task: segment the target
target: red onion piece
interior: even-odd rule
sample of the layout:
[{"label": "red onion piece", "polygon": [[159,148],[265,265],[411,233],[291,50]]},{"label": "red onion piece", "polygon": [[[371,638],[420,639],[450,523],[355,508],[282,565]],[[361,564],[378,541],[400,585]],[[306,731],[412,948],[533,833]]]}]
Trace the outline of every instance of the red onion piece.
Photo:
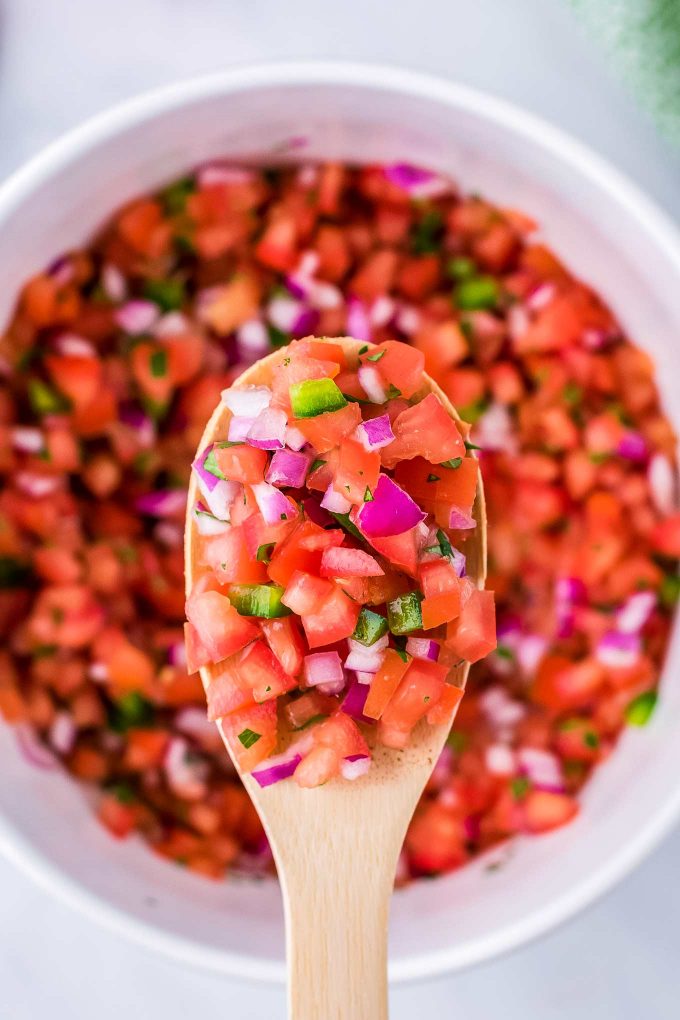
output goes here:
[{"label": "red onion piece", "polygon": [[62,487],[62,479],[57,475],[41,475],[33,472],[25,471],[21,471],[16,474],[14,480],[17,487],[27,495],[35,499],[41,499],[54,494]]},{"label": "red onion piece", "polygon": [[388,415],[384,414],[372,419],[368,419],[359,424],[355,432],[356,438],[367,451],[376,451],[390,444],[395,438]]},{"label": "red onion piece", "polygon": [[68,333],[62,333],[54,340],[54,346],[60,354],[67,356],[91,358],[97,356],[97,351],[93,344],[88,340],[76,334]]},{"label": "red onion piece", "polygon": [[358,340],[370,342],[372,338],[372,332],[367,309],[363,302],[358,298],[351,296],[348,300],[347,305],[346,326],[347,334],[352,337]]},{"label": "red onion piece", "polygon": [[385,388],[381,377],[377,369],[373,365],[363,364],[359,367],[357,375],[359,382],[369,401],[378,404],[383,404],[387,399],[387,392]]},{"label": "red onion piece", "polygon": [[314,497],[308,497],[303,502],[304,511],[307,517],[320,527],[325,528],[336,524],[334,518],[321,507],[319,502]]},{"label": "red onion piece", "polygon": [[197,182],[199,189],[248,184],[254,180],[254,172],[243,167],[230,166],[222,163],[209,163],[199,168],[197,172]]},{"label": "red onion piece", "polygon": [[351,670],[372,673],[376,673],[381,667],[384,657],[384,653],[381,649],[374,653],[373,648],[365,647],[361,649],[352,649],[345,660],[345,667]]},{"label": "red onion piece", "polygon": [[476,527],[476,523],[472,515],[465,512],[459,507],[452,505],[449,512],[449,528],[453,530],[471,530]]},{"label": "red onion piece", "polygon": [[355,720],[360,722],[371,723],[372,721],[362,713],[367,699],[370,688],[368,685],[353,681],[350,685],[342,702],[341,711],[348,715]]},{"label": "red onion piece", "polygon": [[332,483],[328,487],[320,504],[322,508],[327,510],[332,513],[348,513],[352,507],[352,503],[335,490]]},{"label": "red onion piece", "polygon": [[440,650],[440,646],[438,642],[427,638],[422,638],[408,637],[406,645],[406,651],[415,658],[424,659],[432,661],[438,661]]},{"label": "red onion piece", "polygon": [[13,727],[19,748],[23,756],[31,765],[47,770],[56,769],[59,765],[59,761],[40,739],[31,725],[22,723]]},{"label": "red onion piece", "polygon": [[294,451],[299,453],[307,443],[306,437],[304,435],[296,426],[287,425],[285,432],[285,445]]},{"label": "red onion piece", "polygon": [[523,719],[526,713],[526,709],[524,705],[510,697],[505,689],[498,686],[494,686],[487,689],[480,697],[480,704],[483,711],[491,725],[498,730],[511,728]]},{"label": "red onion piece", "polygon": [[170,741],[163,760],[163,765],[169,785],[175,794],[183,799],[195,801],[203,799],[207,789],[206,782],[208,775],[208,763],[190,752],[190,746],[184,737],[173,737]]},{"label": "red onion piece", "polygon": [[647,478],[653,502],[659,513],[665,516],[671,515],[678,507],[678,474],[671,462],[665,455],[656,452],[650,459],[647,470]]},{"label": "red onion piece", "polygon": [[212,536],[223,533],[230,528],[229,522],[218,518],[211,513],[207,508],[201,504],[195,507],[193,513],[198,533],[204,536]]},{"label": "red onion piece", "polygon": [[656,593],[649,591],[641,591],[630,596],[616,614],[616,628],[623,633],[639,633],[647,622],[657,603]]},{"label": "red onion piece", "polygon": [[102,268],[100,280],[102,288],[107,296],[113,303],[118,304],[124,301],[127,295],[127,281],[125,276],[118,267],[112,264],[105,264]]},{"label": "red onion piece", "polygon": [[234,417],[229,420],[228,437],[228,442],[240,443],[246,441],[248,434],[256,419],[254,418]]},{"label": "red onion piece", "polygon": [[114,316],[117,324],[126,334],[136,336],[149,332],[161,315],[158,306],[151,301],[135,299],[128,302],[117,309]]},{"label": "red onion piece", "polygon": [[252,486],[252,491],[255,497],[258,507],[267,524],[277,524],[284,520],[293,519],[297,514],[297,507],[278,489],[266,482],[262,482]]},{"label": "red onion piece", "polygon": [[261,411],[254,421],[245,441],[250,445],[263,450],[278,450],[284,447],[287,422],[287,416],[283,410],[268,407]]},{"label": "red onion piece", "polygon": [[384,167],[384,175],[389,182],[406,192],[414,198],[437,197],[451,191],[451,185],[447,180],[428,170],[405,163],[397,163]]},{"label": "red onion piece", "polygon": [[395,314],[396,310],[395,300],[387,295],[381,295],[375,299],[370,309],[369,316],[370,324],[374,327],[380,328],[388,324]]},{"label": "red onion piece", "polygon": [[561,763],[555,755],[546,751],[530,747],[522,747],[517,752],[517,757],[522,773],[528,777],[535,788],[551,792],[563,793],[566,788]]},{"label": "red onion piece", "polygon": [[493,743],[488,746],[485,751],[485,767],[491,774],[501,776],[510,776],[514,774],[516,770],[516,763],[515,756],[511,748],[504,744],[498,743]]},{"label": "red onion piece", "polygon": [[287,486],[293,488],[301,488],[304,484],[307,473],[312,459],[306,454],[289,450],[276,450],[273,455],[266,474],[266,482],[273,485]]},{"label": "red onion piece", "polygon": [[361,670],[355,670],[354,673],[357,682],[361,684],[370,685],[375,677],[375,673]]},{"label": "red onion piece", "polygon": [[255,418],[271,404],[272,392],[267,386],[249,386],[241,388],[234,387],[223,390],[221,394],[221,402],[230,409],[235,416],[245,418]]},{"label": "red onion piece", "polygon": [[608,631],[599,640],[595,649],[595,656],[598,662],[607,667],[615,669],[619,668],[624,669],[635,665],[639,659],[642,647],[640,638],[638,633],[629,633],[617,631]]},{"label": "red onion piece", "polygon": [[250,364],[268,352],[270,346],[269,337],[266,327],[260,319],[250,319],[240,325],[236,332],[236,344],[240,357],[246,364]]},{"label": "red onion piece", "polygon": [[357,518],[360,529],[369,537],[387,537],[401,534],[410,530],[424,520],[426,515],[409,495],[388,476],[381,473],[373,495],[373,500],[362,504],[357,513]]},{"label": "red onion piece", "polygon": [[340,767],[340,771],[342,778],[351,781],[355,780],[366,774],[370,770],[371,758],[367,755],[352,755],[341,760]]},{"label": "red onion piece", "polygon": [[68,712],[63,710],[56,713],[49,731],[49,741],[51,745],[60,755],[69,755],[74,748],[77,735],[77,729],[72,715]]},{"label": "red onion piece", "polygon": [[306,685],[312,687],[328,683],[340,683],[344,685],[345,679],[341,660],[337,651],[310,653],[303,659],[303,674]]},{"label": "red onion piece", "polygon": [[136,509],[141,513],[159,517],[167,517],[180,515],[185,511],[187,494],[184,489],[172,489],[168,490],[160,490],[145,494],[135,501]]},{"label": "red onion piece", "polygon": [[37,428],[19,426],[12,429],[11,436],[12,447],[22,453],[33,454],[39,454],[44,448],[45,442],[43,434],[41,430]]},{"label": "red onion piece", "polygon": [[298,753],[285,752],[279,755],[268,758],[254,769],[251,774],[261,788],[264,788],[291,777],[302,760],[302,756]]},{"label": "red onion piece", "polygon": [[648,453],[647,443],[641,434],[632,430],[627,430],[619,442],[617,448],[618,455],[628,460],[635,462],[643,462],[646,460]]}]

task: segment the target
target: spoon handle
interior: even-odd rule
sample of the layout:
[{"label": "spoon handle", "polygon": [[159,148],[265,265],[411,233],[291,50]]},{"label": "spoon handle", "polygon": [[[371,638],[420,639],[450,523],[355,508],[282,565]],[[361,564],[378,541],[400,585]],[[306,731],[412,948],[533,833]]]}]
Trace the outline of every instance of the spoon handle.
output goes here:
[{"label": "spoon handle", "polygon": [[338,860],[320,853],[316,874],[304,873],[303,869],[287,872],[284,891],[289,977],[289,1020],[388,1020],[387,982],[387,944],[389,907],[394,873],[377,858],[373,868],[362,853],[363,872],[358,872],[352,857]]}]

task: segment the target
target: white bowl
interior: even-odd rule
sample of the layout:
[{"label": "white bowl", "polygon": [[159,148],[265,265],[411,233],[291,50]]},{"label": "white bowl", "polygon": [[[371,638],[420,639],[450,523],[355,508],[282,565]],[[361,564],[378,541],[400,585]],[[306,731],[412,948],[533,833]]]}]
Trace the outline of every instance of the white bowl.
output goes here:
[{"label": "white bowl", "polygon": [[[506,103],[453,84],[397,70],[353,65],[301,64],[241,69],[163,89],[100,115],[45,150],[0,188],[0,263],[3,273],[0,321],[6,320],[21,282],[63,250],[83,243],[121,202],[164,183],[207,157],[254,157],[260,160],[335,158],[364,162],[404,160],[437,168],[495,200],[530,212],[543,226],[545,236],[571,266],[602,293],[631,333],[655,358],[666,406],[679,429],[680,239],[667,219],[610,165],[554,128]],[[515,842],[497,870],[484,859],[449,877],[415,884],[394,896],[389,957],[392,980],[402,980],[440,973],[486,959],[548,930],[610,887],[647,853],[675,821],[680,805],[680,646],[676,631],[666,666],[660,709],[647,729],[625,733],[616,753],[585,790],[580,817],[561,832]],[[79,787],[61,774],[36,771],[20,758],[10,730],[0,730],[0,848],[41,884],[104,923],[175,958],[227,973],[267,980],[284,978],[283,915],[275,882],[210,884],[154,857],[140,842],[114,843],[94,819]],[[304,148],[290,147],[291,138],[304,138]]]}]

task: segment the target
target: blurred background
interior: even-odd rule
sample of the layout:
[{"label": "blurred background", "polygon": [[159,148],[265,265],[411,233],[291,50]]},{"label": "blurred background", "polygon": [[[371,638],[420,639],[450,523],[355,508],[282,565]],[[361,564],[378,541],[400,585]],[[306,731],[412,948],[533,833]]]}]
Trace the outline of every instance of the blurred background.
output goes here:
[{"label": "blurred background", "polygon": [[[330,58],[398,64],[443,75],[506,97],[546,117],[603,153],[680,220],[680,156],[661,136],[608,63],[598,37],[565,0],[426,0],[400,6],[386,0],[347,0],[342,4],[294,0],[1,0],[0,5],[0,178],[58,135],[106,106],[156,85],[238,64],[276,59]],[[392,999],[394,1020],[415,1016],[485,1020],[502,1012],[506,1019],[570,1020],[592,1013],[600,1020],[669,1020],[678,1014],[676,948],[680,934],[680,892],[675,878],[680,836],[677,832],[610,896],[554,934],[503,959],[448,979],[394,990]],[[74,1020],[119,1018],[176,1020],[189,1010],[207,1020],[220,1016],[284,1020],[284,991],[231,982],[180,968],[121,940],[48,898],[7,864],[0,860],[0,1016],[9,1020],[32,1020],[41,1013]],[[599,0],[603,11],[621,7],[612,0]],[[639,0],[640,9],[654,6]]]}]

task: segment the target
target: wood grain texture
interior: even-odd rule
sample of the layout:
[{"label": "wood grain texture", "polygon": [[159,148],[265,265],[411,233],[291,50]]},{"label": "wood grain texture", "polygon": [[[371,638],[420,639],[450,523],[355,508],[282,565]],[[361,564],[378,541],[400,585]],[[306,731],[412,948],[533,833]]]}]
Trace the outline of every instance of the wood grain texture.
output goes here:
[{"label": "wood grain texture", "polygon": [[[248,774],[241,776],[262,821],[273,851],[281,885],[286,922],[289,985],[289,1013],[291,1020],[387,1020],[387,938],[389,905],[398,857],[409,822],[449,732],[450,723],[432,728],[423,720],[415,730],[408,748],[403,752],[377,747],[369,774],[352,782],[337,779],[317,789],[301,789],[290,779],[262,790]],[[478,526],[465,544],[468,575],[482,588],[486,572],[486,520],[481,479],[473,512]],[[197,559],[198,538],[191,509],[198,493],[193,477],[189,492],[185,542],[187,595],[199,570]],[[237,387],[269,384],[279,364],[287,356],[285,347],[249,367],[233,385]],[[226,436],[229,411],[221,404],[208,422],[199,449]],[[459,417],[440,388],[427,377],[425,389],[435,392],[454,419]],[[331,338],[354,357],[363,344],[351,338]],[[463,688],[469,667],[465,664],[453,670],[449,680]],[[205,688],[211,683],[212,666],[200,671]]]}]

